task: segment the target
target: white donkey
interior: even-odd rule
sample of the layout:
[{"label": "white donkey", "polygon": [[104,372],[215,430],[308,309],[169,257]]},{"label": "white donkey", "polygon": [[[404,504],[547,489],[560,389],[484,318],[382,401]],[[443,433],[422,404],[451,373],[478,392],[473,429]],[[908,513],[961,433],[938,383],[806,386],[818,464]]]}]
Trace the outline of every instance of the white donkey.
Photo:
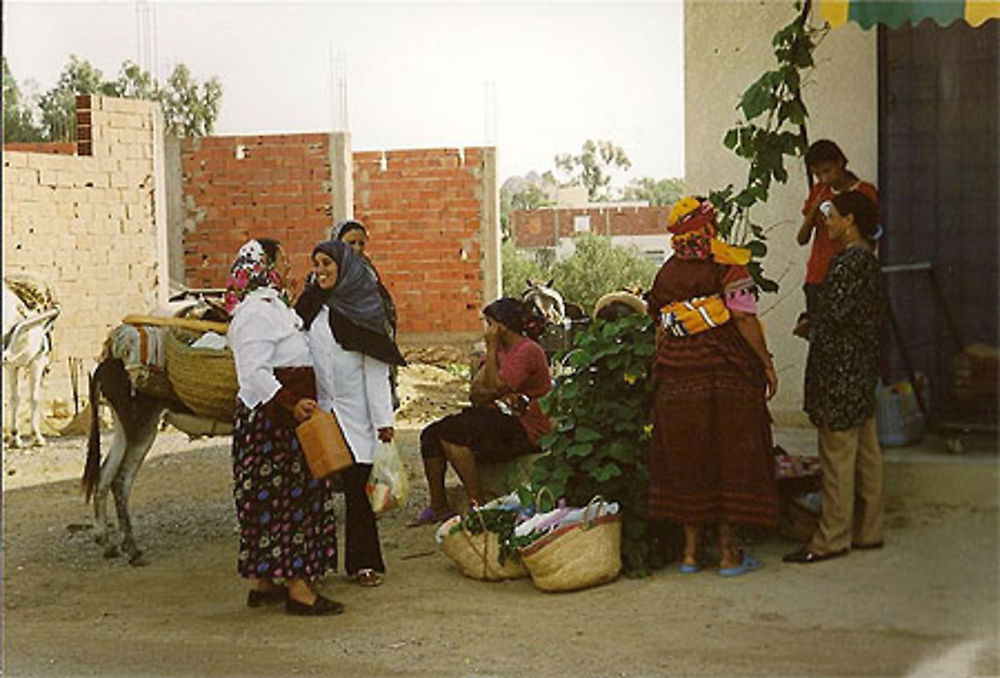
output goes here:
[{"label": "white donkey", "polygon": [[8,410],[10,438],[9,443],[11,447],[19,447],[23,444],[18,430],[19,390],[19,375],[22,370],[28,373],[31,430],[35,447],[46,444],[40,430],[41,418],[41,404],[40,400],[42,379],[51,361],[51,331],[59,310],[50,288],[44,283],[25,276],[4,276],[3,285],[3,368],[6,387],[4,391],[9,394],[10,404]]}]

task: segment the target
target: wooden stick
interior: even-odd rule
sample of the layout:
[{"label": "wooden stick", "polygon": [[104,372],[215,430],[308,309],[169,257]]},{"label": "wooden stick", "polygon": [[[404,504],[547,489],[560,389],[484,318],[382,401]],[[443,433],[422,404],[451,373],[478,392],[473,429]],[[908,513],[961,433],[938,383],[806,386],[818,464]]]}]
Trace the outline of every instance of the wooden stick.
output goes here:
[{"label": "wooden stick", "polygon": [[122,322],[126,324],[137,325],[149,325],[175,327],[200,331],[214,331],[221,334],[226,334],[229,324],[220,322],[178,317],[165,317],[133,314],[125,316]]}]

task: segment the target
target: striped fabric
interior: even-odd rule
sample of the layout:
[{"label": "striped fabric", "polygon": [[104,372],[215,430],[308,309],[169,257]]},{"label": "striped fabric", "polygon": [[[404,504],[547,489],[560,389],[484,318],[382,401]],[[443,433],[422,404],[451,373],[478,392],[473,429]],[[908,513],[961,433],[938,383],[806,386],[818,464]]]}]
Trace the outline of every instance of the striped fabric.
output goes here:
[{"label": "striped fabric", "polygon": [[928,17],[944,27],[961,18],[973,27],[978,26],[990,19],[1000,18],[1000,0],[819,0],[819,15],[837,29],[852,20],[867,29],[878,23],[895,29],[907,21],[915,25]]},{"label": "striped fabric", "polygon": [[729,311],[724,301],[720,295],[709,295],[672,303],[661,308],[661,322],[664,330],[677,337],[686,337],[718,327],[728,321],[730,317]]}]

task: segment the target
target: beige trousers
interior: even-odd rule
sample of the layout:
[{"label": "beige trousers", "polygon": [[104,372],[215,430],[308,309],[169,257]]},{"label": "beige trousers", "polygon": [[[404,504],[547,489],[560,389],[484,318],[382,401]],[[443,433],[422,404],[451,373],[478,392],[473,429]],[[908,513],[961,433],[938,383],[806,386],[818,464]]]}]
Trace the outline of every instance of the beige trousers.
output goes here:
[{"label": "beige trousers", "polygon": [[838,431],[822,428],[818,429],[819,450],[822,478],[822,511],[817,529],[810,542],[809,550],[819,556],[849,548],[851,544],[870,544],[882,541],[884,504],[883,493],[883,465],[874,415],[856,428]]}]

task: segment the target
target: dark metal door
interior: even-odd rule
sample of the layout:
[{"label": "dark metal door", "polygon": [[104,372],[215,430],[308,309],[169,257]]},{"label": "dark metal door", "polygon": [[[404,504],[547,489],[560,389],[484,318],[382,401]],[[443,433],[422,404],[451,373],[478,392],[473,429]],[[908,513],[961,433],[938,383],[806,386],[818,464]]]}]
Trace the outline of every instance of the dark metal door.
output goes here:
[{"label": "dark metal door", "polygon": [[[1000,58],[1000,21],[993,20],[975,29],[960,21],[942,29],[931,21],[890,30],[879,28],[879,177],[886,236],[880,248],[884,265],[929,262],[940,282],[943,301],[948,305],[963,343],[998,345],[998,236],[1000,217],[998,146]],[[930,376],[933,413],[953,412],[952,388],[955,347],[944,315],[924,273],[889,275],[889,294],[914,367]],[[891,380],[906,377],[897,342],[890,341],[888,369]]]}]

